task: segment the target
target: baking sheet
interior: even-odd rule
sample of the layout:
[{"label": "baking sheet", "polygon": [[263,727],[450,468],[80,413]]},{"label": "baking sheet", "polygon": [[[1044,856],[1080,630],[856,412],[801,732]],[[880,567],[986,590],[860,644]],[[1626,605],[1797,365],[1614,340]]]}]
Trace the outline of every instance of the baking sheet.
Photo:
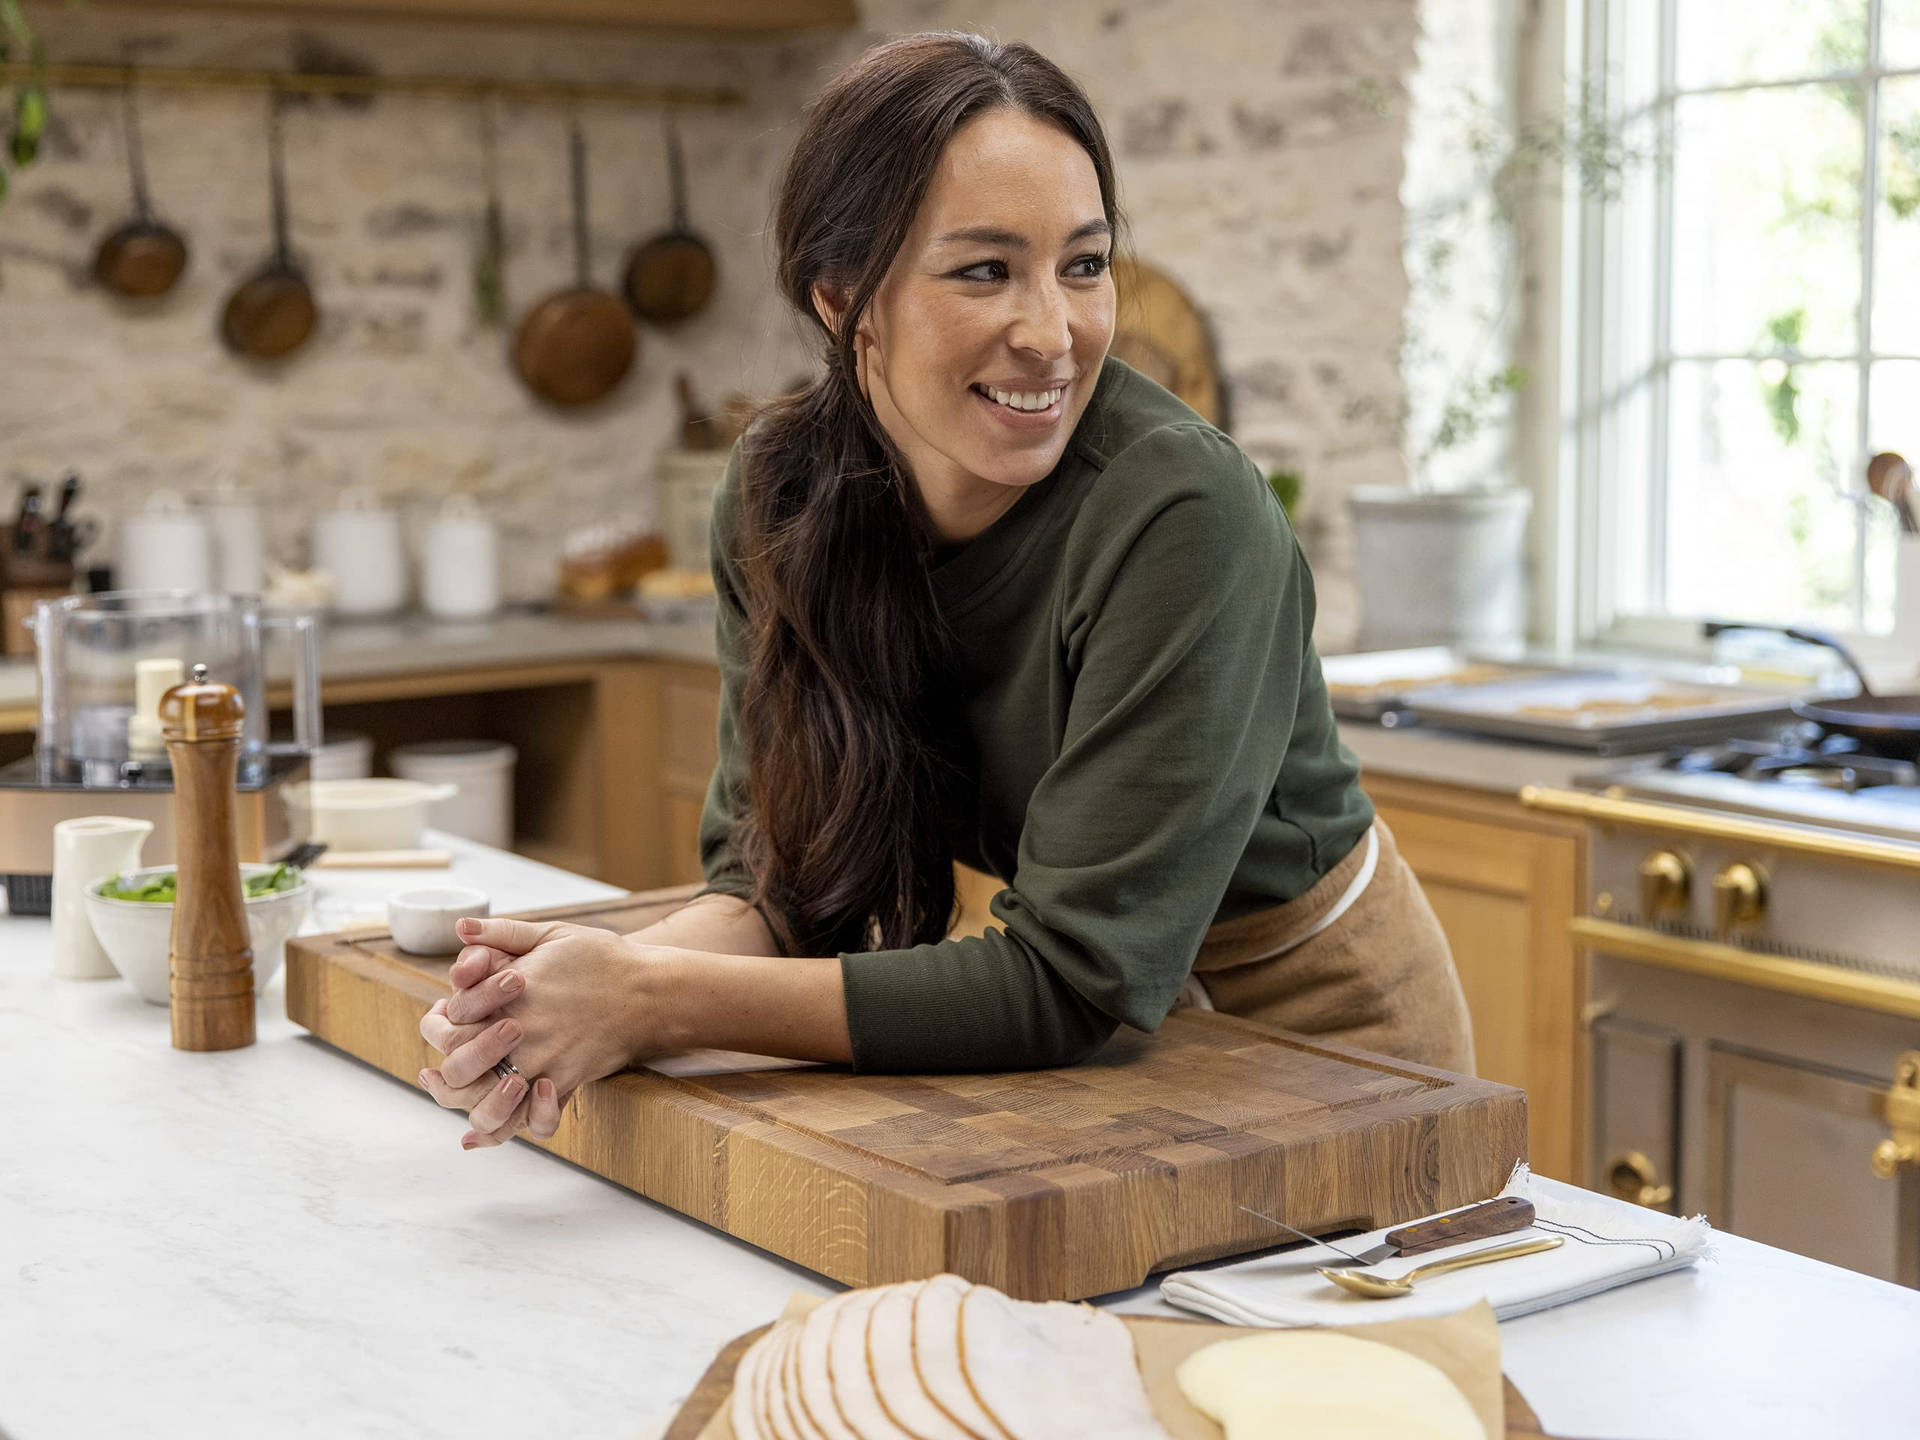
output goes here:
[{"label": "baking sheet", "polygon": [[1321,667],[1334,714],[1342,718],[1376,720],[1402,707],[1408,694],[1444,686],[1466,688],[1542,674],[1542,668],[1499,659],[1480,657],[1449,647],[1426,647],[1400,650],[1364,652],[1323,657]]},{"label": "baking sheet", "polygon": [[1428,689],[1409,693],[1405,702],[1410,712],[1424,723],[1489,736],[1526,740],[1606,754],[1650,749],[1694,739],[1725,736],[1750,725],[1791,721],[1790,694],[1728,685],[1709,685],[1651,673],[1569,673],[1459,690]]}]

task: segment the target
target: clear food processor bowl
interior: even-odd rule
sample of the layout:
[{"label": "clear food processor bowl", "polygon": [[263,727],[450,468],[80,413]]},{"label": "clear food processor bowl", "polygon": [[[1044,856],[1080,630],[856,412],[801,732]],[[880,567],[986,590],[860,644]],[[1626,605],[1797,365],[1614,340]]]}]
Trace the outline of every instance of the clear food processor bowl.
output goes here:
[{"label": "clear food processor bowl", "polygon": [[[260,781],[268,754],[310,754],[320,739],[318,648],[313,616],[265,614],[258,596],[169,591],[126,591],[70,596],[38,604],[32,623],[36,634],[40,699],[36,753],[42,782],[112,786],[170,771],[152,710],[164,689],[204,663],[210,678],[235,687],[245,707],[239,778],[243,785]],[[294,740],[288,745],[269,746],[262,635],[284,630],[292,646]]]}]

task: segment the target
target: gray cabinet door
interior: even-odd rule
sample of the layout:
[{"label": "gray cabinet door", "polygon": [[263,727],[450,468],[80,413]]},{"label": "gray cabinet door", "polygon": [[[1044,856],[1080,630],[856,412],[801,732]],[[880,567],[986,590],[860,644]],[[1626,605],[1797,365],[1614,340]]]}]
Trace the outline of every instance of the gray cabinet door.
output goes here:
[{"label": "gray cabinet door", "polygon": [[1589,1188],[1671,1213],[1678,1186],[1682,1037],[1676,1031],[1605,1016],[1591,1024],[1591,1080],[1594,1099]]},{"label": "gray cabinet door", "polygon": [[1888,1136],[1884,1099],[1893,1080],[1807,1064],[1768,1053],[1711,1045],[1708,1054],[1706,1215],[1717,1228],[1896,1283],[1920,1287],[1920,1179],[1909,1165],[1892,1180],[1872,1179],[1868,1163],[1876,1145]]}]

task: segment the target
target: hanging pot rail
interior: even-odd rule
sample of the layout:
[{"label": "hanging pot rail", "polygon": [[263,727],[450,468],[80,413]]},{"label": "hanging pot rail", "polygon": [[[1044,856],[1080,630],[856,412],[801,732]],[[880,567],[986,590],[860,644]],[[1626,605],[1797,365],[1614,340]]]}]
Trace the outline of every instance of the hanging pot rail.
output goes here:
[{"label": "hanging pot rail", "polygon": [[402,94],[472,99],[493,95],[526,101],[552,103],[601,103],[638,106],[697,106],[729,108],[744,104],[744,94],[735,88],[469,78],[448,76],[347,75],[283,72],[274,70],[74,64],[48,64],[38,69],[23,62],[0,63],[0,83],[35,78],[50,88],[118,88],[131,85],[192,90],[279,90],[290,93],[350,95]]}]

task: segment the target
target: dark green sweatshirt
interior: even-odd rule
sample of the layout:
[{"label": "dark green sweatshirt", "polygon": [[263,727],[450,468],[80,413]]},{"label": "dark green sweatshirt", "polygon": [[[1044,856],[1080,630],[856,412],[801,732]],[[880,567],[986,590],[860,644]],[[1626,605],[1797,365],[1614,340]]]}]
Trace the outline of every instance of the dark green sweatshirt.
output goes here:
[{"label": "dark green sweatshirt", "polygon": [[[1175,1000],[1209,925],[1298,897],[1348,853],[1373,820],[1353,755],[1339,742],[1312,639],[1312,578],[1282,509],[1259,471],[1234,442],[1158,385],[1111,357],[1059,464],[992,526],[932,569],[935,596],[962,647],[970,678],[966,717],[977,757],[974,813],[953,819],[955,857],[1005,882],[990,908],[1005,930],[905,949],[841,955],[855,1068],[868,1071],[1020,1070],[1071,1063],[1093,1052],[1121,1022],[1152,1031]],[[723,690],[718,755],[701,827],[702,862],[711,890],[746,895],[751,881],[728,841],[746,770],[737,709],[746,660],[742,581],[735,546],[739,450],[715,501],[713,558]]]}]

